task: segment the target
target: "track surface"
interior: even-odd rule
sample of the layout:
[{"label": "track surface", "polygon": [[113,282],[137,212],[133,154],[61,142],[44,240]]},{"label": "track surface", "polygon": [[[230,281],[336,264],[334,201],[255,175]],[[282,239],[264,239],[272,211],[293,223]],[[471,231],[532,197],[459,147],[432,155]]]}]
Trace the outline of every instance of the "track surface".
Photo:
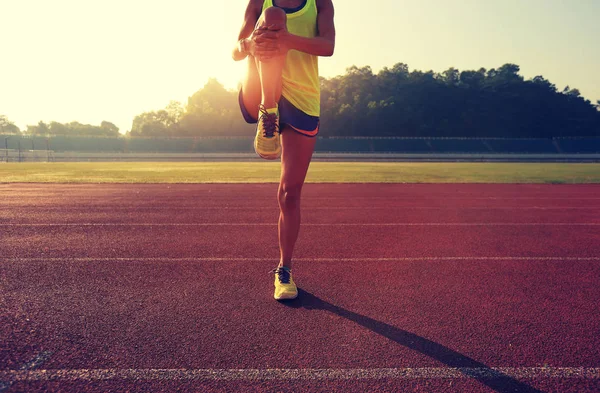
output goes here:
[{"label": "track surface", "polygon": [[448,392],[600,392],[600,185],[353,185],[307,184],[303,196],[303,225],[296,251],[295,278],[301,289],[300,299],[285,304],[272,300],[272,276],[267,272],[278,263],[276,185],[15,185],[0,185],[0,392],[39,391],[100,392],[104,391],[327,392]]}]

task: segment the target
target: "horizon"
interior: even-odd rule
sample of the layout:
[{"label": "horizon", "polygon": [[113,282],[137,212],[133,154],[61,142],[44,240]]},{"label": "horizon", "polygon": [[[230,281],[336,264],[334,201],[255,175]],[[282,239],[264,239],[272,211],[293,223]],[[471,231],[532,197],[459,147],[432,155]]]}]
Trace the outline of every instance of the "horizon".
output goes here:
[{"label": "horizon", "polygon": [[[227,4],[204,4],[183,0],[150,4],[133,0],[124,5],[115,0],[108,0],[101,4],[81,4],[73,0],[57,0],[49,4],[39,0],[22,1],[8,0],[6,15],[10,16],[0,28],[0,33],[8,37],[18,32],[16,39],[7,41],[5,52],[8,59],[0,76],[0,115],[5,115],[22,130],[41,121],[67,123],[74,121],[98,126],[102,121],[113,122],[123,134],[130,129],[134,117],[144,112],[162,109],[172,100],[184,103],[212,77],[229,90],[235,89],[245,69],[244,62],[235,63],[230,56],[241,25],[246,0],[240,0]],[[513,0],[493,5],[465,0],[457,7],[438,0],[423,5],[387,0],[372,8],[376,13],[365,16],[363,2],[356,0],[336,3],[336,51],[333,58],[320,58],[321,77],[329,78],[344,74],[347,68],[370,66],[374,73],[400,62],[405,63],[413,70],[441,72],[453,66],[460,71],[497,68],[506,63],[518,64],[525,80],[541,74],[561,91],[566,85],[579,90],[584,98],[594,103],[600,98],[600,52],[594,42],[594,37],[600,36],[600,26],[593,21],[600,12],[600,4],[589,1],[566,5],[557,0],[547,1],[533,0],[525,4]],[[362,29],[357,29],[353,21],[360,20]],[[215,30],[226,33],[215,36]],[[211,18],[201,18],[206,12]]]}]

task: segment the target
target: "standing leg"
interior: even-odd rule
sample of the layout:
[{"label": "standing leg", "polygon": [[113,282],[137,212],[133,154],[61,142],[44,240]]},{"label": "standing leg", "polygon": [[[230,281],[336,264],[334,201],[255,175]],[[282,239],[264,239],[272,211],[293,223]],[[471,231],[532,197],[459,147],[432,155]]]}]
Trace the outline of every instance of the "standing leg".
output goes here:
[{"label": "standing leg", "polygon": [[298,237],[301,219],[300,208],[300,202],[301,192],[314,149],[316,138],[304,136],[288,127],[281,135],[282,145],[281,167],[282,169],[278,195],[280,209],[279,224],[280,265],[292,269],[292,256],[295,244]]}]

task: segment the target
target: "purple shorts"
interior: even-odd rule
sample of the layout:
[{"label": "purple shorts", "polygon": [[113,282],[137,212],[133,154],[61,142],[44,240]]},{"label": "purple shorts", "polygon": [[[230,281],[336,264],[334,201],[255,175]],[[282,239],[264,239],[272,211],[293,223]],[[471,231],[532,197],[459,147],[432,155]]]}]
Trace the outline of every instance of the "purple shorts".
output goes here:
[{"label": "purple shorts", "polygon": [[[281,97],[278,103],[280,122],[280,129],[282,130],[286,125],[290,127],[294,130],[303,135],[311,137],[315,137],[319,131],[319,117],[309,115],[300,110],[282,96]],[[243,100],[242,91],[240,90],[238,99],[240,108],[245,121],[250,124],[257,123],[257,119],[252,116],[245,107]]]}]

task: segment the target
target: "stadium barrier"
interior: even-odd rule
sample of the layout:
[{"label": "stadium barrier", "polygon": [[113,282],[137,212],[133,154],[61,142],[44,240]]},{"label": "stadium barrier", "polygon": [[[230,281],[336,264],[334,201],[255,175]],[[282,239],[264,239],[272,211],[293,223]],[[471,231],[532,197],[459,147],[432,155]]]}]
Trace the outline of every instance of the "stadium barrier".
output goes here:
[{"label": "stadium barrier", "polygon": [[[501,154],[497,153],[491,154],[441,153],[425,153],[421,154],[407,153],[334,153],[314,152],[312,161],[345,161],[414,162],[418,161],[425,162],[520,162],[600,162],[600,154]],[[254,161],[263,162],[255,153],[97,153],[75,152],[60,152],[54,154],[54,162],[219,162],[231,162],[235,161],[244,162]]]},{"label": "stadium barrier", "polygon": [[[112,155],[159,154],[165,155],[170,154],[188,155],[201,154],[228,154],[232,153],[249,154],[253,152],[253,137],[199,137],[173,138],[68,136],[61,135],[44,137],[36,136],[0,135],[0,144],[4,136],[4,148],[0,157],[1,161],[43,161],[45,152],[45,160],[50,161],[58,155],[64,158],[74,153],[86,155],[95,158],[103,154],[107,156]],[[468,154],[490,155],[499,154],[529,155],[600,154],[600,137],[580,137],[545,139],[523,138],[451,138],[411,137],[340,137],[318,136],[314,152],[325,154],[415,154],[419,155]]]},{"label": "stadium barrier", "polygon": [[55,155],[54,151],[50,150],[29,150],[7,149],[0,149],[0,162],[51,162],[55,161]]}]

